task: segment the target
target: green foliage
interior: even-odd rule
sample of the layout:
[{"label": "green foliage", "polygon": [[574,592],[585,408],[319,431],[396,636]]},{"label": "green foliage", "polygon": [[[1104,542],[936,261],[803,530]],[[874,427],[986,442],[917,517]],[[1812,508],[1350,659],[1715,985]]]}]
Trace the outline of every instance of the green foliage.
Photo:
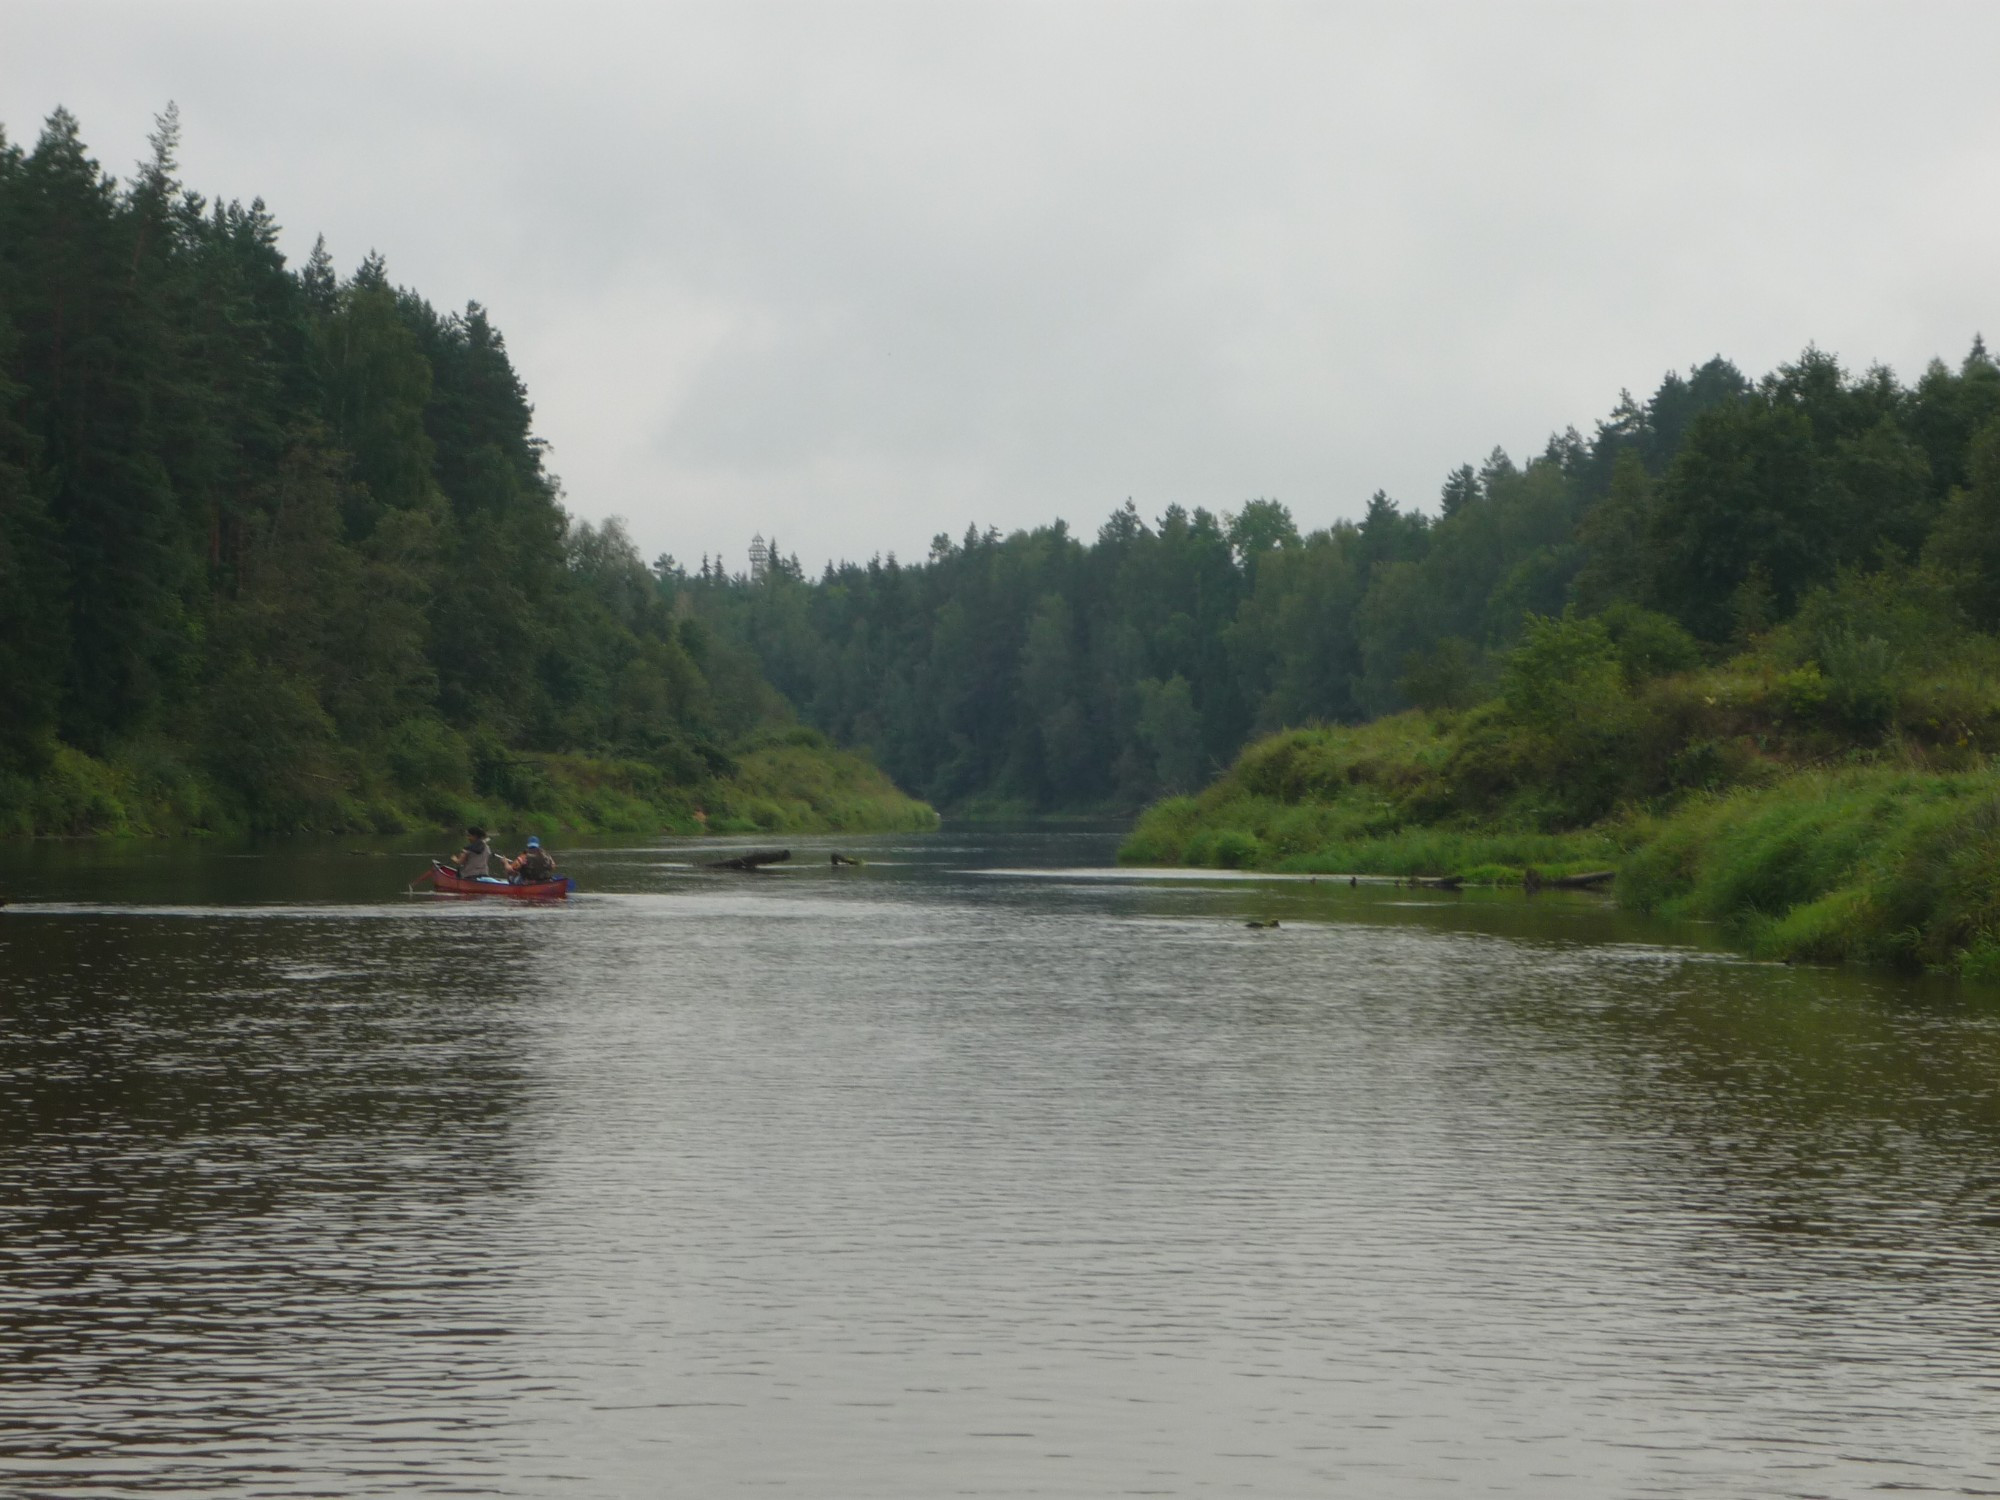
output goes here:
[{"label": "green foliage", "polygon": [[1118,853],[1123,863],[1225,868],[1262,868],[1301,874],[1365,874],[1411,877],[1457,873],[1476,883],[1518,884],[1529,866],[1548,876],[1574,873],[1616,862],[1622,852],[1614,837],[1600,833],[1550,834],[1528,830],[1492,831],[1402,823],[1387,802],[1367,808],[1286,803],[1277,799],[1236,795],[1219,805],[1201,799],[1174,799],[1147,810]]},{"label": "green foliage", "polygon": [[1828,706],[1836,712],[1842,727],[1855,732],[1878,732],[1888,724],[1897,703],[1893,656],[1887,642],[1879,636],[1857,634],[1849,630],[1828,635],[1817,648],[1823,665]]},{"label": "green foliage", "polygon": [[1252,567],[1271,551],[1300,546],[1301,538],[1289,509],[1278,501],[1257,498],[1246,503],[1241,511],[1232,516],[1225,515],[1226,535],[1238,558],[1247,566]]},{"label": "green foliage", "polygon": [[[1358,723],[1411,707],[1464,713],[1491,691],[1490,673],[1540,620],[1599,621],[1612,646],[1629,704],[1601,680],[1552,676],[1557,698],[1514,723],[1544,736],[1538,745],[1494,726],[1462,747],[1457,798],[1513,800],[1529,763],[1555,758],[1565,776],[1545,779],[1538,816],[1548,826],[1574,823],[1648,787],[1720,784],[1755,767],[1727,722],[1736,711],[1687,701],[1636,702],[1730,647],[1756,652],[1819,592],[1880,575],[1905,590],[1913,557],[1955,607],[2000,625],[2000,521],[2000,434],[1999,370],[1978,346],[1956,372],[1936,364],[1909,391],[1878,369],[1853,378],[1817,349],[1752,384],[1722,358],[1664,378],[1649,399],[1622,398],[1590,439],[1565,430],[1523,463],[1498,450],[1446,478],[1435,519],[1375,494],[1358,520],[1301,533],[1285,506],[1260,498],[1230,516],[1171,508],[1150,522],[1128,501],[1085,543],[1060,522],[1031,531],[938,537],[922,563],[842,563],[811,584],[783,569],[756,581],[662,569],[660,591],[715,633],[754,650],[766,676],[838,743],[868,745],[897,776],[942,802],[1039,810],[1129,805],[1192,788],[1257,736],[1289,723]],[[1896,664],[1887,700],[1872,624],[1843,646],[1830,637],[1812,662],[1826,693],[1808,716],[1798,678],[1786,734],[1892,736],[1921,719],[1926,745],[1942,746],[1952,718],[1969,751],[1981,734],[1968,688],[1926,679],[1937,704],[1920,716]]]},{"label": "green foliage", "polygon": [[1119,853],[1120,860],[1129,863],[1151,865],[1177,865],[1183,862],[1185,852],[1199,830],[1204,815],[1201,804],[1193,797],[1169,797],[1147,809],[1122,844]]},{"label": "green foliage", "polygon": [[1164,683],[1149,678],[1138,683],[1139,709],[1136,728],[1138,741],[1151,753],[1153,773],[1158,784],[1171,791],[1189,791],[1203,780],[1200,726],[1188,681],[1177,673]]},{"label": "green foliage", "polygon": [[307,684],[274,665],[245,656],[228,664],[206,688],[198,721],[202,759],[217,785],[240,802],[249,825],[261,831],[324,827],[337,820],[338,792],[343,789],[336,728]]},{"label": "green foliage", "polygon": [[793,829],[823,829],[837,831],[924,831],[937,827],[937,814],[926,805],[907,798],[867,759],[829,747],[810,730],[791,729],[773,734],[744,752],[736,772],[709,802],[710,827],[721,832],[730,827],[772,832]]},{"label": "green foliage", "polygon": [[104,832],[121,833],[131,831],[131,818],[119,779],[111,767],[64,746],[56,751],[46,774],[40,778],[31,795],[29,818],[35,830],[65,835]]},{"label": "green foliage", "polygon": [[1757,951],[1775,957],[1821,961],[1858,960],[1966,968],[1975,975],[1989,973],[2000,932],[2000,788],[1989,773],[1940,775],[1876,769],[1802,776],[1781,786],[1691,806],[1628,864],[1621,875],[1624,900],[1637,908],[1727,922]]},{"label": "green foliage", "polygon": [[[0,375],[0,771],[33,772],[43,768],[53,750],[62,690],[62,668],[67,649],[64,626],[63,579],[56,535],[41,489],[47,481],[37,474],[39,446],[12,415],[23,390]],[[6,369],[17,340],[0,294],[0,372]]]},{"label": "green foliage", "polygon": [[1993,659],[1993,645],[1969,634],[1948,577],[1935,568],[1893,564],[1871,574],[1847,569],[1806,597],[1795,617],[1774,636],[1770,648],[1776,659],[1801,663],[1783,682],[1790,716],[1803,723],[1817,718],[1850,734],[1877,737],[1898,720],[1909,687],[1920,682],[1935,689],[1938,677],[1956,665],[1987,666]]},{"label": "green foliage", "polygon": [[[504,340],[478,304],[445,315],[392,281],[377,254],[342,281],[323,246],[295,273],[277,250],[277,228],[262,204],[207,203],[175,180],[173,112],[162,118],[151,161],[123,188],[88,158],[73,118],[58,110],[30,153],[0,142],[0,827],[13,834],[398,827],[520,808],[577,826],[696,828],[698,802],[728,803],[732,745],[792,720],[748,647],[681,617],[616,520],[595,527],[564,515]],[[761,795],[768,826],[879,816],[900,827],[921,813],[821,745],[802,745]]]},{"label": "green foliage", "polygon": [[1397,685],[1402,696],[1414,706],[1426,709],[1463,709],[1471,706],[1482,697],[1481,661],[1469,643],[1457,637],[1446,637],[1430,649],[1409,652],[1404,659],[1404,674]]},{"label": "green foliage", "polygon": [[1239,829],[1229,828],[1197,834],[1183,852],[1183,860],[1187,865],[1232,869],[1252,868],[1258,864],[1264,851],[1262,843],[1255,835]]},{"label": "green foliage", "polygon": [[1501,700],[1516,721],[1552,735],[1566,734],[1578,723],[1591,721],[1624,702],[1624,672],[1611,636],[1601,621],[1577,618],[1572,610],[1557,619],[1530,615],[1526,621],[1521,645],[1507,657],[1501,677]]},{"label": "green foliage", "polygon": [[339,446],[352,456],[355,482],[349,491],[349,533],[357,539],[371,534],[385,510],[417,511],[433,504],[437,491],[434,475],[435,448],[426,430],[425,413],[433,394],[433,370],[386,280],[381,260],[372,256],[337,297],[331,316],[314,323],[314,341],[327,421]]},{"label": "green foliage", "polygon": [[1969,982],[1988,987],[2000,985],[2000,936],[1980,934],[1959,958],[1959,971],[1962,977]]},{"label": "green foliage", "polygon": [[1573,586],[1574,600],[1587,611],[1602,611],[1619,604],[1632,605],[1649,594],[1649,560],[1647,540],[1654,504],[1654,484],[1637,449],[1628,446],[1615,455],[1608,489],[1604,499],[1585,513],[1578,524],[1578,537],[1584,556]]},{"label": "green foliage", "polygon": [[[1752,952],[1786,960],[1884,962],[1952,969],[2000,982],[2000,776],[1982,763],[1970,771],[1913,764],[1921,748],[1898,717],[1899,753],[1834,771],[1771,758],[1786,734],[1781,717],[1827,702],[1816,667],[1779,671],[1716,671],[1658,682],[1630,706],[1634,767],[1609,815],[1550,824],[1548,809],[1572,804],[1577,769],[1546,758],[1552,739],[1510,709],[1484,709],[1442,722],[1411,713],[1354,729],[1291,730],[1251,745],[1223,778],[1196,797],[1168,799],[1146,812],[1120,852],[1125,861],[1337,874],[1459,875],[1473,882],[1516,883],[1529,866],[1548,876],[1611,867],[1624,905],[1669,917],[1717,922]],[[1510,663],[1520,681],[1601,673],[1603,658],[1575,622],[1543,621]],[[1487,767],[1487,780],[1467,777],[1468,762]]]},{"label": "green foliage", "polygon": [[[756,580],[642,560],[621,525],[566,516],[502,336],[480,305],[440,313],[370,256],[344,280],[323,249],[291,269],[262,203],[208,202],[178,182],[171,111],[129,185],[106,177],[60,110],[30,151],[0,141],[0,822],[11,829],[361,826],[517,807],[599,822],[684,821],[769,756],[834,754],[768,738],[800,717],[832,745],[863,747],[903,783],[943,802],[1028,809],[1129,807],[1196,788],[1239,755],[1223,786],[1279,808],[1203,856],[1282,861],[1450,832],[1562,838],[1710,798],[1761,795],[1804,766],[1903,764],[1929,774],[1975,774],[2000,744],[2000,644],[1980,632],[2000,629],[2000,371],[1982,346],[1904,389],[1883,369],[1852,376],[1818,349],[1752,383],[1720,357],[1619,402],[1588,438],[1566,429],[1519,463],[1498,449],[1446,478],[1435,518],[1374,494],[1359,518],[1304,533],[1276,499],[1142,516],[1129,500],[1086,539],[1064,525],[937,538],[923,561],[843,563],[810,583],[783,553]],[[843,817],[841,797],[773,792],[718,818]],[[1225,819],[1205,793],[1192,823],[1141,827],[1176,858]],[[1355,725],[1370,728],[1252,744],[1283,724]]]},{"label": "green foliage", "polygon": [[1780,609],[1789,605],[1823,564],[1831,524],[1821,489],[1810,421],[1790,405],[1756,397],[1750,403],[1714,410],[1697,421],[1664,479],[1648,537],[1658,558],[1653,586],[1659,596],[1675,600],[1677,614],[1703,640],[1726,640],[1743,615],[1742,601],[1772,592]]},{"label": "green foliage", "polygon": [[1975,433],[1964,461],[1967,483],[1951,490],[1937,525],[1927,543],[1926,557],[1947,580],[1956,600],[1976,626],[1990,631],[2000,627],[2000,418],[1986,423]]},{"label": "green foliage", "polygon": [[1702,663],[1702,651],[1692,635],[1671,617],[1641,608],[1627,600],[1616,603],[1598,617],[1611,640],[1628,685],[1635,686],[1655,678],[1692,670]]}]

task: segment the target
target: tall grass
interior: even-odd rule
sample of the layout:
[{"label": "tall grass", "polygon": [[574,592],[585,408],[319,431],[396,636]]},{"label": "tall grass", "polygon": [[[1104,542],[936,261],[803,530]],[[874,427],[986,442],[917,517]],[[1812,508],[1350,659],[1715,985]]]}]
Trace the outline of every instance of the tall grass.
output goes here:
[{"label": "tall grass", "polygon": [[1125,863],[1249,869],[1260,868],[1296,873],[1436,876],[1453,873],[1478,883],[1519,884],[1527,868],[1556,875],[1606,867],[1624,854],[1615,832],[1593,829],[1568,834],[1413,825],[1400,822],[1389,804],[1370,798],[1338,799],[1329,803],[1289,804],[1270,798],[1240,796],[1206,807],[1196,798],[1176,798],[1149,809],[1118,852]]},{"label": "tall grass", "polygon": [[1938,775],[1886,767],[1802,774],[1777,787],[1712,798],[1683,809],[1623,865],[1620,899],[1638,910],[1721,921],[1752,951],[1770,957],[1816,961],[1854,960],[1964,969],[1968,953],[2000,943],[2000,777],[1989,771]]},{"label": "tall grass", "polygon": [[[1741,663],[1655,684],[1631,703],[1609,768],[1567,764],[1547,736],[1490,708],[1453,715],[1404,714],[1357,729],[1290,730],[1253,745],[1230,772],[1198,796],[1169,799],[1146,811],[1119,853],[1124,861],[1340,874],[1451,875],[1494,884],[1518,883],[1528,867],[1549,876],[1612,867],[1622,904],[1670,918],[1716,921],[1747,951],[1783,960],[1876,962],[1947,969],[2000,982],[2000,773],[1959,726],[1978,717],[1971,708],[1933,714],[1931,742],[1890,736],[1872,745],[1837,738],[1816,718],[1818,684],[1793,673],[1763,673]],[[1625,777],[1620,797],[1601,815],[1579,818],[1575,787],[1591,775]],[[1937,681],[1906,688],[1905,706],[1971,698],[1966,684]]]},{"label": "tall grass", "polygon": [[765,744],[739,755],[735,774],[717,787],[716,807],[709,809],[712,830],[884,832],[924,831],[938,826],[938,815],[930,806],[904,795],[877,766],[857,755],[833,748],[815,736],[811,743],[795,738]]},{"label": "tall grass", "polygon": [[[483,762],[478,775],[416,763],[359,769],[348,786],[336,786],[299,811],[289,831],[389,833],[482,823],[493,828],[604,833],[710,832],[915,831],[937,826],[936,812],[906,795],[863,756],[835,749],[808,729],[769,734],[739,751],[730,774],[685,781],[648,761],[570,754],[509,753]],[[37,780],[0,776],[0,836],[140,836],[288,831],[257,826],[237,799],[209,775],[142,746],[100,760],[65,747]]]}]

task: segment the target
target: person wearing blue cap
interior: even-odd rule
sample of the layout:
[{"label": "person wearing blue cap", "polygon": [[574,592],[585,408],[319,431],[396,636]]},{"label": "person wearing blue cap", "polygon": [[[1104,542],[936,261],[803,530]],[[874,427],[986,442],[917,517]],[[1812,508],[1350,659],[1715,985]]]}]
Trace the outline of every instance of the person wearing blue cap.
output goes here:
[{"label": "person wearing blue cap", "polygon": [[542,847],[538,837],[530,836],[521,855],[507,863],[508,872],[516,882],[534,884],[552,879],[556,868],[554,859]]}]

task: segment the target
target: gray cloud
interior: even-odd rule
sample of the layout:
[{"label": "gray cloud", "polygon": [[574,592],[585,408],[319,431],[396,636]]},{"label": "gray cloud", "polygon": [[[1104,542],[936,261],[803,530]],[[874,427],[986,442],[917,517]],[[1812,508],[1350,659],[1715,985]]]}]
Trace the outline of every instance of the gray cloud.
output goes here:
[{"label": "gray cloud", "polygon": [[0,57],[0,119],[18,140],[64,102],[108,166],[124,171],[167,98],[182,105],[185,177],[200,190],[268,199],[298,256],[321,230],[344,265],[379,246],[395,277],[445,304],[483,300],[508,335],[577,512],[626,515],[647,550],[742,552],[751,529],[772,531],[807,560],[922,550],[932,532],[1066,518],[1087,531],[1129,494],[1146,510],[1277,495],[1311,525],[1356,514],[1374,488],[1427,505],[1446,469],[1501,442],[1518,453],[1675,367],[1724,351],[1755,373],[1817,341],[1857,366],[1882,360],[1903,373],[1993,327],[2000,117],[1983,74],[2000,30],[1991,7],[1657,6],[714,5],[698,7],[17,4]]}]

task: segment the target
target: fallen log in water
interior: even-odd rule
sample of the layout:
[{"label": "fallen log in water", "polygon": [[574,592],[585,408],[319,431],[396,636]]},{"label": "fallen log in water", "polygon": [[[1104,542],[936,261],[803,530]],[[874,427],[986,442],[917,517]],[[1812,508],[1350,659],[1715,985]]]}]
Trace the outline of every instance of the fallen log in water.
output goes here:
[{"label": "fallen log in water", "polygon": [[1523,886],[1529,892],[1546,889],[1585,889],[1597,887],[1611,882],[1615,878],[1616,870],[1607,870],[1564,876],[1544,876],[1531,867],[1523,872]]},{"label": "fallen log in water", "polygon": [[837,852],[833,852],[830,856],[830,865],[834,867],[860,867],[865,861]]},{"label": "fallen log in water", "polygon": [[764,866],[788,861],[791,856],[791,850],[772,850],[749,851],[739,855],[705,863],[705,868],[721,870],[752,871]]},{"label": "fallen log in water", "polygon": [[1411,877],[1407,883],[1413,887],[1437,889],[1451,891],[1458,891],[1464,883],[1463,877],[1458,875],[1451,875],[1442,877]]}]

